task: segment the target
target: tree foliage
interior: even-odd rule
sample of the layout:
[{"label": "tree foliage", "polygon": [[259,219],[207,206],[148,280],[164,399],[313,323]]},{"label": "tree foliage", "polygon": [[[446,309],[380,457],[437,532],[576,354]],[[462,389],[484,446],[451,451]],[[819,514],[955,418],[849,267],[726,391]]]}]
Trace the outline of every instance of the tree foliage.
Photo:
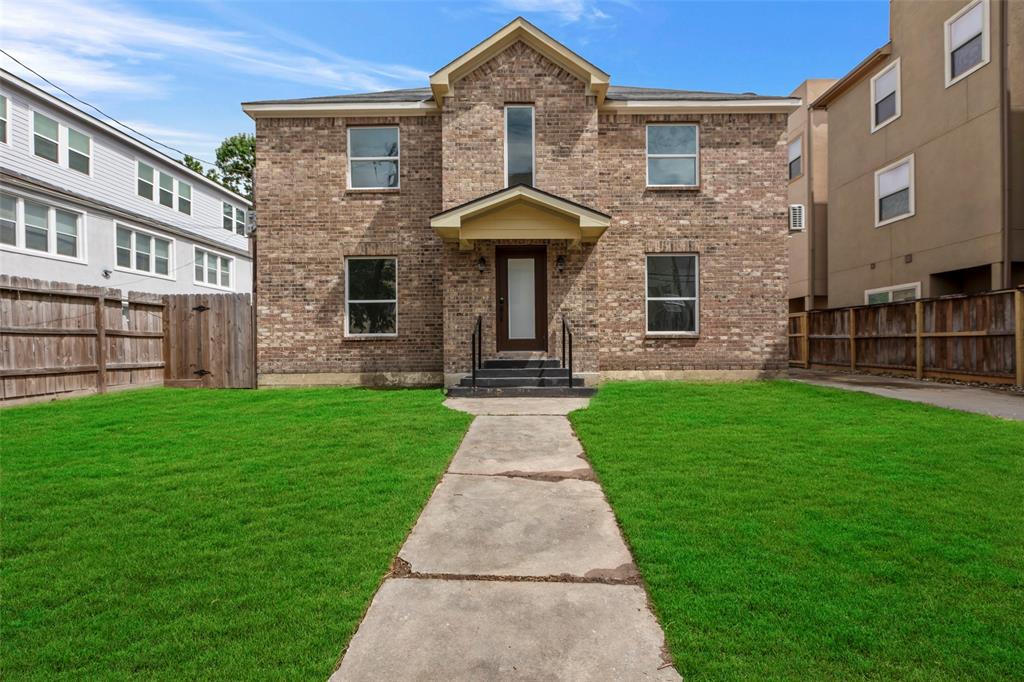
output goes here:
[{"label": "tree foliage", "polygon": [[248,133],[238,133],[223,140],[216,151],[216,167],[204,170],[202,162],[190,155],[184,155],[181,163],[190,169],[205,176],[246,197],[252,201],[252,177],[255,164],[255,135]]}]

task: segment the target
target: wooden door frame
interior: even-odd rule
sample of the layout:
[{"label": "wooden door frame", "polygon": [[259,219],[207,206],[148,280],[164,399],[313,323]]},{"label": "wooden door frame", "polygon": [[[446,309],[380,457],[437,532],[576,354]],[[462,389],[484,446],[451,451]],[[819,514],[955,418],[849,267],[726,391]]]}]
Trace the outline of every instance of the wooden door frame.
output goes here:
[{"label": "wooden door frame", "polygon": [[[495,277],[496,351],[548,351],[547,307],[547,247],[543,245],[537,246],[497,246],[495,250]],[[508,339],[507,309],[508,287],[507,261],[509,257],[516,258],[533,257],[535,261],[535,339]]]}]

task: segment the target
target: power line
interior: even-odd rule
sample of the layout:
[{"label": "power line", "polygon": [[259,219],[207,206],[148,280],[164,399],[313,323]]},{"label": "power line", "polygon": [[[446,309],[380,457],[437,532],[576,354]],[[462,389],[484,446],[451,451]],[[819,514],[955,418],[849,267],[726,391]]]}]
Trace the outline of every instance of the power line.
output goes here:
[{"label": "power line", "polygon": [[189,156],[206,165],[217,168],[215,163],[190,155],[179,149],[161,142],[122,122],[116,118],[108,114],[96,106],[76,96],[47,78],[2,48],[0,48],[0,52],[54,88],[78,102],[91,108],[107,119],[151,142],[183,156]]}]

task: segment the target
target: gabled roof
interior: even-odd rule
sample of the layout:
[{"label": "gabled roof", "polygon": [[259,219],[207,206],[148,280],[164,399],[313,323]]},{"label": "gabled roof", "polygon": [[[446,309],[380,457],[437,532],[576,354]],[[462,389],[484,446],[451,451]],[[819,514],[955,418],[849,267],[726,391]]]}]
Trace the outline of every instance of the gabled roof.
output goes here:
[{"label": "gabled roof", "polygon": [[459,242],[461,249],[469,248],[472,241],[480,239],[562,239],[575,243],[596,241],[610,225],[611,217],[600,211],[527,185],[520,184],[485,195],[432,216],[430,225],[443,240]]},{"label": "gabled roof", "polygon": [[522,17],[518,17],[477,45],[431,75],[430,86],[436,102],[440,105],[458,79],[474,70],[479,66],[517,41],[523,42],[585,82],[600,105],[603,100],[610,81],[608,74],[548,35]]}]

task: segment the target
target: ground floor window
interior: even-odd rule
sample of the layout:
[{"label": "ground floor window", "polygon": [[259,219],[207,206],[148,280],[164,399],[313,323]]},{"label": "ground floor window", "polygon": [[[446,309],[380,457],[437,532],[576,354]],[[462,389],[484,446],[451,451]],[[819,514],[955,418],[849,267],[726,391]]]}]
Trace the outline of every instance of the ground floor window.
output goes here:
[{"label": "ground floor window", "polygon": [[698,258],[696,254],[654,254],[646,256],[646,304],[647,334],[663,334],[698,333]]},{"label": "ground floor window", "polygon": [[350,257],[346,261],[345,306],[346,334],[350,336],[393,336],[397,334],[397,259],[392,257]]},{"label": "ground floor window", "polygon": [[171,277],[171,241],[118,224],[116,228],[116,263],[118,268],[128,270],[167,277]]},{"label": "ground floor window", "polygon": [[920,283],[913,283],[868,290],[865,291],[865,303],[869,305],[908,301],[912,301],[920,297]]},{"label": "ground floor window", "polygon": [[195,282],[197,284],[229,289],[231,288],[231,272],[233,259],[226,256],[210,252],[196,247],[194,260]]},{"label": "ground floor window", "polygon": [[15,249],[36,252],[76,260],[84,261],[84,252],[82,245],[84,214],[67,210],[44,203],[0,193],[0,244]]}]

